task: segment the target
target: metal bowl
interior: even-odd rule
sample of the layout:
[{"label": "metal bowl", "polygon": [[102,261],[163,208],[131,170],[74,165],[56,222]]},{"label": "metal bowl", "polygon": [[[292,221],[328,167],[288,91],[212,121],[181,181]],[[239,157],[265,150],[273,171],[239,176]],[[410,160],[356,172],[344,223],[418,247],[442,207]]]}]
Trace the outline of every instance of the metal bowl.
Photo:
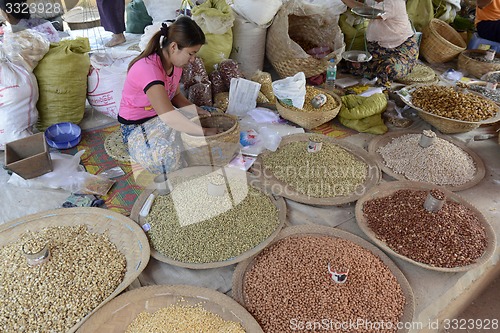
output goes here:
[{"label": "metal bowl", "polygon": [[367,6],[362,6],[364,7],[356,7],[351,9],[351,12],[361,17],[370,19],[374,19],[379,17],[385,13],[385,11],[375,8]]},{"label": "metal bowl", "polygon": [[347,61],[354,62],[367,62],[371,60],[372,56],[369,52],[365,51],[351,50],[352,51],[347,51],[342,54],[342,58]]}]

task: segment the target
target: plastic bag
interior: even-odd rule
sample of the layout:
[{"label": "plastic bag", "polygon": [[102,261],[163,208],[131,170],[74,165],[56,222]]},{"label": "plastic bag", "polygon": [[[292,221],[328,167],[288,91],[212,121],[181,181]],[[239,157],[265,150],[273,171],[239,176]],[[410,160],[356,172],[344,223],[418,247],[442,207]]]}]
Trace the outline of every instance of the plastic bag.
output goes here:
[{"label": "plastic bag", "polygon": [[261,84],[261,88],[260,90],[269,101],[271,103],[275,103],[275,98],[272,85],[273,81],[270,73],[258,70],[252,75],[251,80],[257,82]]},{"label": "plastic bag", "polygon": [[306,89],[306,80],[304,72],[299,72],[291,77],[275,81],[272,84],[274,95],[284,104],[298,108],[302,109],[305,101]]},{"label": "plastic bag", "polygon": [[29,71],[32,72],[42,58],[48,53],[50,46],[50,42],[40,33],[30,29],[26,29],[21,31],[15,32],[6,29],[4,35],[4,41],[3,45],[4,51],[10,61],[23,67]]},{"label": "plastic bag", "polygon": [[190,62],[184,67],[183,72],[181,77],[181,81],[184,85],[184,89],[188,89],[193,85],[197,83],[209,83],[210,81],[209,76],[206,70],[206,68],[202,59],[197,56],[194,61]]},{"label": "plastic bag", "polygon": [[209,83],[204,83],[200,82],[193,85],[189,88],[188,99],[194,104],[198,106],[212,106],[213,102],[212,101],[212,94],[210,81]]},{"label": "plastic bag", "polygon": [[222,78],[220,71],[216,69],[210,73],[209,78],[212,84],[212,93],[214,97],[218,94],[224,92],[228,92],[228,87],[226,87]]},{"label": "plastic bag", "polygon": [[235,60],[231,59],[226,59],[228,60],[221,61],[218,66],[218,69],[220,73],[221,77],[226,88],[230,88],[231,82],[232,79],[243,78],[243,75],[239,69],[239,65],[238,64]]},{"label": "plastic bag", "polygon": [[205,33],[214,34],[225,34],[233,25],[234,18],[230,7],[225,0],[208,0],[202,4],[193,8],[193,19],[201,28]]}]

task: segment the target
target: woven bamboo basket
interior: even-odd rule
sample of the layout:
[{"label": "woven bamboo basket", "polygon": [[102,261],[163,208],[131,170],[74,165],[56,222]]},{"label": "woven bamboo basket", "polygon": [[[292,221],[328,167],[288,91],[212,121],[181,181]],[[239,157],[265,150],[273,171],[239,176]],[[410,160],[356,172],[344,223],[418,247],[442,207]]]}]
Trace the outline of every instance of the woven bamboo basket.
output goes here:
[{"label": "woven bamboo basket", "polygon": [[127,292],[114,299],[94,314],[80,328],[79,333],[100,333],[125,332],[132,321],[136,318],[138,314],[145,312],[152,313],[166,307],[179,304],[192,306],[200,305],[206,310],[221,317],[223,320],[237,322],[241,324],[247,333],[261,333],[263,332],[258,323],[250,314],[247,310],[230,297],[217,291],[211,289],[199,287],[183,285],[158,285],[152,286],[144,287]]},{"label": "woven bamboo basket", "polygon": [[[342,32],[337,23],[329,22],[316,13],[309,7],[305,6],[298,1],[288,1],[280,8],[268,30],[266,42],[266,55],[272,65],[281,78],[292,76],[299,72],[304,72],[306,77],[310,77],[321,74],[326,71],[328,61],[333,58],[337,64],[341,59],[341,55],[345,49],[345,45]],[[317,47],[327,47],[332,51],[322,58],[318,59],[305,52]]]},{"label": "woven bamboo basket", "polygon": [[223,129],[225,132],[211,136],[195,136],[184,133],[181,133],[181,138],[185,149],[184,154],[187,162],[190,166],[203,165],[212,165],[221,166],[225,165],[233,159],[239,148],[240,128],[238,121],[236,117],[228,114],[222,114],[214,113],[210,116],[201,116],[195,117],[192,121],[197,122],[199,121],[202,127],[214,127]]},{"label": "woven bamboo basket", "polygon": [[459,55],[463,51],[466,49],[467,45],[463,39],[457,31],[444,21],[433,18],[423,30],[422,39],[420,47],[420,54],[424,57],[426,61],[432,64],[437,63],[442,63],[450,61]]},{"label": "woven bamboo basket", "polygon": [[[398,322],[411,322],[415,311],[415,299],[413,291],[408,281],[403,273],[393,261],[379,248],[358,236],[348,232],[335,228],[325,226],[313,225],[302,225],[284,228],[270,246],[283,239],[290,238],[298,238],[306,236],[325,237],[337,238],[349,241],[364,248],[380,259],[388,268],[394,276],[400,286],[405,299],[402,315]],[[245,307],[250,303],[245,293],[245,285],[253,281],[247,281],[246,274],[252,269],[259,256],[255,256],[244,261],[238,264],[233,276],[232,293],[234,299],[239,303]],[[302,275],[301,269],[296,269],[295,271],[291,270],[290,274]],[[399,333],[409,332],[409,328],[403,328],[396,330]],[[348,288],[349,284],[349,279],[344,287]],[[325,267],[325,276],[328,274]],[[351,310],[346,308],[345,311]]]},{"label": "woven bamboo basket", "polygon": [[[422,134],[422,131],[410,130],[403,130],[405,131],[389,132],[381,136],[374,137],[370,142],[368,146],[368,151],[382,171],[393,178],[399,180],[404,181],[408,180],[404,174],[394,172],[393,170],[386,165],[382,156],[378,151],[380,148],[385,146],[394,140],[397,140],[402,137],[409,134]],[[459,148],[469,155],[472,159],[476,167],[476,171],[472,177],[466,182],[460,185],[440,185],[450,191],[462,191],[473,187],[479,183],[484,178],[486,169],[483,161],[479,155],[465,145],[460,141],[448,136],[445,136],[437,132],[436,136],[451,143]]]},{"label": "woven bamboo basket", "polygon": [[101,24],[100,20],[100,16],[97,8],[77,6],[73,8],[63,15],[63,20],[67,23],[71,30],[88,29],[100,26]]},{"label": "woven bamboo basket", "polygon": [[410,73],[406,76],[398,80],[400,82],[407,85],[418,83],[425,84],[433,84],[440,80],[439,79],[434,71],[431,67],[421,64],[416,64]]},{"label": "woven bamboo basket", "polygon": [[[474,206],[458,195],[442,187],[430,183],[406,181],[394,181],[379,184],[371,189],[356,203],[355,212],[357,223],[360,228],[376,245],[387,253],[393,255],[413,264],[431,270],[446,272],[461,272],[470,270],[478,267],[482,265],[490,259],[495,251],[496,247],[496,239],[495,232],[482,213]],[[478,217],[486,234],[487,244],[486,248],[482,256],[478,258],[476,262],[466,266],[454,267],[450,268],[446,267],[438,267],[413,260],[405,256],[400,254],[392,249],[383,241],[377,237],[377,236],[368,225],[363,210],[364,203],[369,200],[388,196],[399,190],[405,189],[429,191],[433,189],[438,189],[442,191],[448,200],[458,203],[470,210]]]},{"label": "woven bamboo basket", "polygon": [[147,237],[139,226],[130,219],[120,214],[108,210],[97,208],[86,207],[84,208],[72,208],[51,210],[31,215],[17,219],[4,225],[0,226],[0,247],[18,240],[21,234],[28,230],[33,231],[39,231],[46,227],[86,225],[89,232],[103,234],[107,235],[109,240],[114,243],[120,252],[125,255],[127,263],[125,275],[121,283],[112,294],[107,297],[102,303],[73,326],[67,333],[75,332],[89,317],[105,304],[118,295],[132,283],[146,267],[150,257],[150,249]]},{"label": "woven bamboo basket", "polygon": [[[302,111],[302,110],[285,106],[278,100],[276,102],[276,108],[281,117],[309,130],[317,127],[331,120],[337,116],[341,109],[342,102],[339,96],[334,93],[325,91],[315,88],[309,87],[308,85],[307,89],[313,89],[318,91],[318,93],[323,93],[328,95],[335,100],[337,106],[335,108],[328,110],[323,110],[324,107],[318,109],[318,111]],[[306,99],[305,103],[311,103]]]},{"label": "woven bamboo basket", "polygon": [[483,58],[487,51],[483,50],[466,50],[461,52],[458,58],[458,69],[463,72],[474,76],[477,78],[481,78],[485,74],[489,72],[496,71],[500,70],[500,54],[496,53],[495,56],[495,61],[483,61],[474,57]]}]

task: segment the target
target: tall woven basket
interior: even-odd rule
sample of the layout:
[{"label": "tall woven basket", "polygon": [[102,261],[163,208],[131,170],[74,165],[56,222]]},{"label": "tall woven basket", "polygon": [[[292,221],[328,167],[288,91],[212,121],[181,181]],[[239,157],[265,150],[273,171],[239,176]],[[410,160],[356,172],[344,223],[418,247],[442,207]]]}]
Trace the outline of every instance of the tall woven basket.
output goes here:
[{"label": "tall woven basket", "polygon": [[474,76],[477,78],[481,78],[485,74],[489,72],[496,71],[500,70],[500,54],[495,54],[495,58],[494,61],[488,61],[483,59],[486,53],[486,50],[480,50],[477,49],[473,50],[466,50],[460,53],[458,60],[458,69],[463,72]]},{"label": "tall woven basket", "polygon": [[[321,74],[326,71],[328,61],[333,58],[337,64],[341,59],[341,55],[345,49],[345,44],[343,38],[343,34],[338,24],[325,20],[324,17],[313,12],[311,8],[296,0],[290,0],[281,7],[268,30],[266,44],[266,55],[269,60],[281,78],[283,78],[295,75],[298,72],[304,72],[306,77],[310,77]],[[322,58],[317,59],[307,53],[307,51],[320,46],[329,48],[331,52]]]},{"label": "tall woven basket", "polygon": [[233,159],[239,148],[240,128],[237,118],[234,116],[226,114],[214,114],[210,116],[199,116],[194,118],[193,121],[197,122],[199,121],[202,127],[213,127],[223,129],[222,133],[211,136],[196,136],[184,133],[181,133],[181,137],[185,150],[184,152],[185,158],[189,166],[204,165],[209,165],[224,166]]},{"label": "tall woven basket", "polygon": [[437,19],[432,19],[428,25],[424,27],[420,49],[420,54],[424,57],[426,61],[432,64],[435,63],[442,63],[450,61],[459,55],[467,47],[466,43],[457,31],[444,21]]}]

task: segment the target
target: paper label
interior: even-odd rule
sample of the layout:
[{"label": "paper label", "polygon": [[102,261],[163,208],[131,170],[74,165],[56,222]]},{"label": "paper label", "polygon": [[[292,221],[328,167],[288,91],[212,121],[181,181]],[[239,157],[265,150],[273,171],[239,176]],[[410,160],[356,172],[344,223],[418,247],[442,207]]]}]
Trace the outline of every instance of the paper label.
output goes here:
[{"label": "paper label", "polygon": [[149,223],[145,223],[147,224],[142,225],[142,229],[146,232],[150,231],[151,229],[151,227]]}]

